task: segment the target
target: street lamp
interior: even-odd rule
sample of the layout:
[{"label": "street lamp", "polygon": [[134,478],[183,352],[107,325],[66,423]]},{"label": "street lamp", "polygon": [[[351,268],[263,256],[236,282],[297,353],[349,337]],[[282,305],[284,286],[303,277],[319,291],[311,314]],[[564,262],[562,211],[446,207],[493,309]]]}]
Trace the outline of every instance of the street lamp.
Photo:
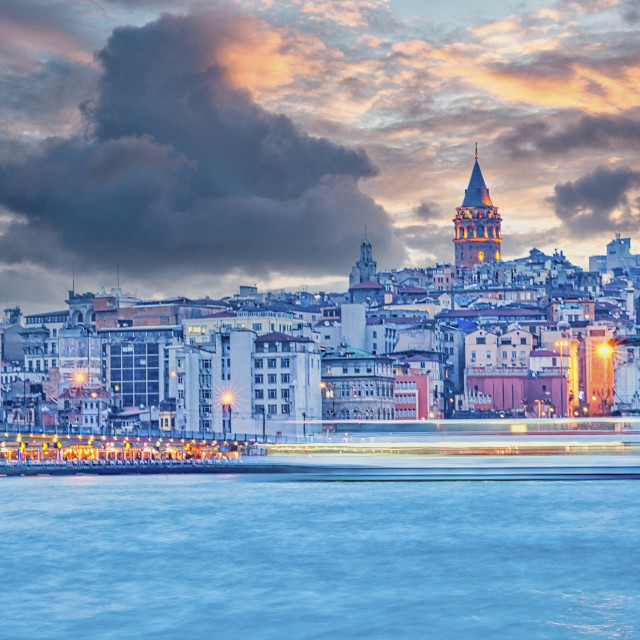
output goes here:
[{"label": "street lamp", "polygon": [[597,352],[602,356],[603,372],[603,381],[601,399],[602,409],[602,414],[605,415],[608,410],[610,390],[609,379],[609,366],[607,360],[614,355],[614,350],[610,344],[604,343],[597,347]]},{"label": "street lamp", "polygon": [[565,381],[563,367],[563,347],[569,346],[569,342],[565,340],[559,340],[554,343],[560,348],[560,367],[561,379],[560,418],[565,417],[564,408],[564,387],[566,386]]},{"label": "street lamp", "polygon": [[223,397],[223,417],[222,419],[223,437],[224,440],[226,436],[225,412],[228,414],[228,422],[229,434],[231,435],[232,432],[231,427],[232,409],[232,405],[233,397],[231,393],[225,393]]}]

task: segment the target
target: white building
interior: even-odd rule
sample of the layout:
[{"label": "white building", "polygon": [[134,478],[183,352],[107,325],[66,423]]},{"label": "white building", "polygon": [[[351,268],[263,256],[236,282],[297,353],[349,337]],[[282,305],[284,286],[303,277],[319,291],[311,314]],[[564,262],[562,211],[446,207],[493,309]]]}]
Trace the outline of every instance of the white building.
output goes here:
[{"label": "white building", "polygon": [[251,373],[253,343],[256,337],[254,332],[240,329],[210,334],[211,341],[197,345],[175,344],[167,346],[169,375],[166,398],[176,398],[176,430],[209,434],[255,434],[252,410]]},{"label": "white building", "polygon": [[29,315],[25,316],[25,326],[18,331],[23,338],[24,361],[24,367],[28,378],[33,382],[41,382],[49,377],[49,369],[59,367],[59,340],[60,332],[65,326],[68,321],[69,311],[60,311]]},{"label": "white building", "polygon": [[612,409],[619,411],[624,415],[640,415],[640,334],[627,337],[616,345],[616,355],[614,359],[614,399]]},{"label": "white building", "polygon": [[169,384],[166,398],[176,398],[175,429],[181,431],[242,437],[262,434],[264,428],[266,434],[287,434],[320,431],[320,426],[311,423],[321,418],[320,363],[320,350],[312,340],[274,332],[259,336],[247,329],[232,329],[210,333],[208,343],[192,344],[175,344],[168,347]]},{"label": "white building", "polygon": [[266,433],[300,434],[321,431],[321,424],[313,421],[320,421],[322,416],[321,397],[321,372],[320,349],[311,339],[294,337],[275,332],[256,338],[253,359],[254,414],[264,420]]}]

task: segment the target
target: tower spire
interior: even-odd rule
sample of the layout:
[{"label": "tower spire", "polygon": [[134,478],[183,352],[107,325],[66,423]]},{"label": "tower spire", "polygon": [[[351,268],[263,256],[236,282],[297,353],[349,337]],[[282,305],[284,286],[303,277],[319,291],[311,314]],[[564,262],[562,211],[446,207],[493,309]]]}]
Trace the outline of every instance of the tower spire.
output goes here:
[{"label": "tower spire", "polygon": [[478,158],[478,145],[476,141],[475,143],[475,159],[477,162]]}]

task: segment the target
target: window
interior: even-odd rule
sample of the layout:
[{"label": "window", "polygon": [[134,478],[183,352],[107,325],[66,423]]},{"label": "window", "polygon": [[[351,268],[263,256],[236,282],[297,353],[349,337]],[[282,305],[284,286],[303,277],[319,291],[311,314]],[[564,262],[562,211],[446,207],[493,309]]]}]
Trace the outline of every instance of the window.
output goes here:
[{"label": "window", "polygon": [[277,389],[269,389],[268,392],[268,398],[271,399],[276,399],[277,397]]},{"label": "window", "polygon": [[289,389],[281,389],[281,399],[286,400],[290,399],[289,398]]},{"label": "window", "polygon": [[281,410],[283,414],[289,414],[290,412],[290,405],[288,404],[282,404],[281,406]]},{"label": "window", "polygon": [[273,415],[277,413],[277,404],[269,404],[268,407],[268,414]]},{"label": "window", "polygon": [[527,339],[525,338],[521,338],[520,340],[520,344],[522,345],[526,345],[527,343]]},{"label": "window", "polygon": [[281,361],[281,368],[289,368],[290,366],[290,359],[288,358],[282,358]]},{"label": "window", "polygon": [[282,349],[280,349],[284,352],[290,352],[291,350],[291,344],[288,342],[284,342],[286,343],[282,343]]},{"label": "window", "polygon": [[477,337],[476,340],[476,344],[486,344],[486,337]]},{"label": "window", "polygon": [[256,369],[260,369],[263,368],[263,360],[261,359],[256,359],[254,365]]},{"label": "window", "polygon": [[263,414],[264,412],[264,405],[258,404],[256,404],[255,407],[255,412],[258,413]]},{"label": "window", "polygon": [[261,374],[257,374],[259,375],[255,375],[255,384],[262,384],[263,382],[263,375]]},{"label": "window", "polygon": [[267,367],[270,368],[276,368],[277,360],[274,358],[269,358],[267,361]]},{"label": "window", "polygon": [[262,323],[253,323],[252,326],[253,331],[258,331],[256,332],[262,331]]},{"label": "window", "polygon": [[471,353],[471,360],[474,361],[476,360],[476,353],[477,352],[473,351]]},{"label": "window", "polygon": [[276,384],[277,382],[277,374],[268,374],[268,384]]},{"label": "window", "polygon": [[268,344],[268,351],[271,352],[277,352],[277,343],[273,342],[269,343]]},{"label": "window", "polygon": [[281,374],[281,382],[282,384],[286,384],[290,383],[290,376],[287,372],[286,374]]},{"label": "window", "polygon": [[263,399],[264,397],[264,391],[260,389],[261,390],[255,390],[255,398],[258,399]]}]

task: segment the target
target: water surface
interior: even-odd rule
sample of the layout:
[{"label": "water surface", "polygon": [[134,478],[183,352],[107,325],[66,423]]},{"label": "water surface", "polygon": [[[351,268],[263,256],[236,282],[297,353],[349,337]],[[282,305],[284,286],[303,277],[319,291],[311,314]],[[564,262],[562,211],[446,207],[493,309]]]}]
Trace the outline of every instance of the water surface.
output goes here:
[{"label": "water surface", "polygon": [[573,482],[300,483],[280,479],[226,476],[0,478],[0,536],[4,550],[0,571],[1,637],[9,639],[206,638],[424,638],[465,640],[473,638],[640,638],[640,492],[635,481]]}]

